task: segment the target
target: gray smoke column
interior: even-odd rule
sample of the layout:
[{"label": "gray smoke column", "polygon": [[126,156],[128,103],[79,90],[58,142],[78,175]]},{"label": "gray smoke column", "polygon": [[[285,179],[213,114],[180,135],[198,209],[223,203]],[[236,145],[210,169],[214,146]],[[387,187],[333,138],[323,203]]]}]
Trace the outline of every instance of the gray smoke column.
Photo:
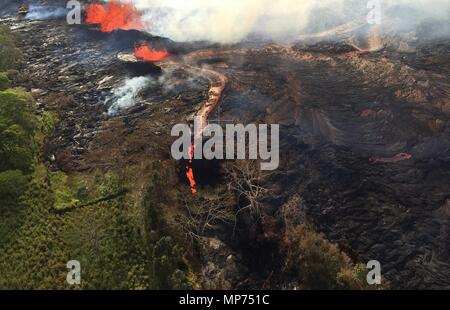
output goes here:
[{"label": "gray smoke column", "polygon": [[[245,39],[250,35],[258,35],[271,40],[279,40],[316,31],[321,31],[356,20],[364,20],[369,12],[368,6],[369,0],[219,0],[135,0],[134,2],[139,9],[144,11],[144,19],[147,31],[153,34],[170,38],[176,41],[209,41],[223,43],[236,43]],[[405,31],[414,30],[422,21],[431,19],[449,21],[450,11],[450,0],[380,0],[382,8],[382,28],[385,21],[385,32]]]},{"label": "gray smoke column", "polygon": [[35,5],[30,5],[29,8],[29,12],[26,16],[27,19],[36,20],[43,20],[55,18],[60,18],[65,17],[67,13],[67,9],[63,6],[57,7],[53,6]]},{"label": "gray smoke column", "polygon": [[280,37],[289,32],[299,32],[308,22],[308,14],[314,6],[320,6],[317,1],[280,0],[276,1],[264,0],[226,0],[222,1],[212,0],[192,0],[188,1],[176,0],[136,0],[137,6],[141,9],[147,9],[144,19],[146,25],[151,33],[170,38],[176,41],[208,41],[224,43],[234,43],[243,40],[251,33],[259,33],[269,37]]},{"label": "gray smoke column", "polygon": [[124,85],[114,90],[112,96],[108,98],[106,103],[110,105],[108,109],[108,115],[114,115],[121,111],[122,111],[134,106],[136,103],[136,99],[140,92],[147,87],[152,80],[148,77],[135,77],[125,81]]}]

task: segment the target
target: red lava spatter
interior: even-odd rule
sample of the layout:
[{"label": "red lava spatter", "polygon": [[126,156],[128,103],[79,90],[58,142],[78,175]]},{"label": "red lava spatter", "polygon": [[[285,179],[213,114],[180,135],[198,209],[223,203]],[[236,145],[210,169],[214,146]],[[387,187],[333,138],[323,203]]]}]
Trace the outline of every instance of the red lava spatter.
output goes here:
[{"label": "red lava spatter", "polygon": [[106,4],[89,4],[86,9],[86,14],[85,23],[99,25],[102,32],[111,32],[115,30],[143,30],[144,28],[141,20],[141,16],[137,10],[131,2],[126,3],[122,3],[118,0],[114,0]]}]

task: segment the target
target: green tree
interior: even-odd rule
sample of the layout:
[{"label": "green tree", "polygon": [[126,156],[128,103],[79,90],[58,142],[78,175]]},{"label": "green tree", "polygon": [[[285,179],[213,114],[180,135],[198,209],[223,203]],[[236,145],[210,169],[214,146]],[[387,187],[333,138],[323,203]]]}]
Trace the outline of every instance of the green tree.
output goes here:
[{"label": "green tree", "polygon": [[37,127],[36,108],[35,103],[31,95],[19,89],[10,89],[5,91],[0,91],[0,120],[8,126],[15,124],[19,125],[29,134],[33,134]]},{"label": "green tree", "polygon": [[3,25],[0,25],[0,71],[4,71],[8,69],[13,69],[18,66],[22,59],[21,51],[15,46],[15,40],[14,36],[9,29],[9,28]]},{"label": "green tree", "polygon": [[1,201],[0,206],[0,210],[11,206],[15,206],[18,202],[19,198],[26,189],[29,178],[22,173],[21,171],[17,170],[7,170],[9,171],[0,172],[0,199]]},{"label": "green tree", "polygon": [[0,171],[11,170],[20,170],[24,172],[31,172],[33,160],[37,149],[34,137],[36,132],[38,123],[33,99],[30,95],[20,90],[11,90],[0,91]]},{"label": "green tree", "polygon": [[153,269],[152,267],[153,278],[155,282],[155,288],[160,289],[192,289],[192,285],[189,283],[188,276],[188,268],[183,258],[181,249],[175,244],[170,237],[162,237],[153,247]]},{"label": "green tree", "polygon": [[6,90],[7,89],[11,86],[10,81],[6,72],[0,72],[0,91]]}]

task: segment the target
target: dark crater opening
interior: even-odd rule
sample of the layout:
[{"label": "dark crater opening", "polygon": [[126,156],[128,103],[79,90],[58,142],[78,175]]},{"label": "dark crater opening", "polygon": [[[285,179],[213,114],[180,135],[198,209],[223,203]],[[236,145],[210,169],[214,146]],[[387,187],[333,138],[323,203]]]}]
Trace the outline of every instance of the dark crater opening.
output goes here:
[{"label": "dark crater opening", "polygon": [[178,163],[178,168],[179,178],[182,183],[189,185],[189,181],[186,174],[188,165],[193,171],[195,180],[197,184],[197,188],[208,187],[206,186],[215,187],[221,183],[224,177],[221,167],[221,160],[214,159],[212,160],[201,159],[199,160],[194,160],[190,164],[188,160],[180,160]]},{"label": "dark crater opening", "polygon": [[143,76],[148,75],[157,76],[161,74],[162,74],[162,69],[158,66],[151,62],[138,61],[136,62],[122,62],[123,64],[123,68],[133,77]]}]

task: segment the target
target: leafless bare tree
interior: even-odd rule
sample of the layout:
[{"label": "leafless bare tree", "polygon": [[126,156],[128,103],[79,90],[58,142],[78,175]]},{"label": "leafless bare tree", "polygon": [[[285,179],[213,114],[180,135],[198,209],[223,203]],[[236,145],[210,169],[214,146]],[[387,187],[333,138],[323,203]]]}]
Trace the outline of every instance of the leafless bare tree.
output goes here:
[{"label": "leafless bare tree", "polygon": [[255,218],[259,219],[262,215],[261,206],[261,201],[262,199],[268,191],[267,189],[262,186],[263,177],[266,177],[259,167],[258,161],[248,160],[241,160],[228,165],[225,169],[228,177],[228,189],[235,191],[238,196],[238,200],[247,202],[246,206],[241,206],[235,215],[236,220],[240,213],[247,211]]},{"label": "leafless bare tree", "polygon": [[207,232],[216,228],[219,223],[230,223],[234,220],[233,213],[230,207],[219,198],[196,197],[192,202],[185,201],[186,213],[180,216],[179,223],[187,239],[194,243],[195,241],[200,242],[202,238],[207,234]]}]

